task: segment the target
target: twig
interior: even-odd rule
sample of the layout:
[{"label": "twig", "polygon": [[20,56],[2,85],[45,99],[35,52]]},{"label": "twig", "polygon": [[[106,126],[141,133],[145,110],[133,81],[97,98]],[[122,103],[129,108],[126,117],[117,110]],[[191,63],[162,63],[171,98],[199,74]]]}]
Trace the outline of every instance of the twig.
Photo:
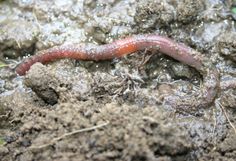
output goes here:
[{"label": "twig", "polygon": [[222,110],[231,127],[232,127],[236,135],[236,129],[232,122],[231,122],[227,113],[224,106],[218,101],[220,100],[216,100],[216,104],[218,104]]},{"label": "twig", "polygon": [[63,134],[63,135],[53,139],[52,141],[46,144],[41,145],[37,146],[33,146],[29,148],[30,150],[41,149],[45,148],[54,144],[58,141],[59,141],[65,138],[79,133],[91,131],[96,129],[99,128],[103,127],[109,124],[109,122],[108,122],[95,126],[91,127],[77,130],[67,133]]}]

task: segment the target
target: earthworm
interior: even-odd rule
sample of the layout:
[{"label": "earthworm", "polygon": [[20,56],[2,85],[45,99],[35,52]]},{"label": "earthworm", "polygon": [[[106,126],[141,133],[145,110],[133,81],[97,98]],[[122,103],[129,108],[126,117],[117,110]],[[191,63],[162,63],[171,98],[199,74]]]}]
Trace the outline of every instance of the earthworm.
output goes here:
[{"label": "earthworm", "polygon": [[[201,100],[197,101],[196,105],[184,102],[181,100],[185,100],[186,97],[178,99],[174,97],[170,97],[166,100],[172,104],[172,105],[177,104],[176,106],[206,106],[212,102],[216,96],[219,85],[219,75],[217,70],[213,66],[208,59],[198,52],[187,46],[181,43],[178,43],[166,37],[155,34],[149,34],[145,35],[139,35],[133,36],[112,42],[113,43],[98,46],[84,45],[78,44],[64,45],[51,48],[40,52],[36,55],[30,57],[17,66],[15,70],[19,75],[25,75],[26,73],[34,63],[39,62],[43,63],[43,64],[54,61],[58,59],[69,58],[79,60],[106,60],[123,57],[124,56],[147,48],[156,50],[192,67],[199,71],[203,77],[203,86],[200,91],[199,96]],[[182,103],[179,105],[179,99]]]}]

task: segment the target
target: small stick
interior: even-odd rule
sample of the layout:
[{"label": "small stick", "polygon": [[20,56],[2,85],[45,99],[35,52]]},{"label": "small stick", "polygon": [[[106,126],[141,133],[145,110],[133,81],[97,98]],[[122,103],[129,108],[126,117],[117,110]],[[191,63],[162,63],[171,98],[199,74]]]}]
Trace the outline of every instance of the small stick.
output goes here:
[{"label": "small stick", "polygon": [[232,122],[231,122],[227,113],[223,105],[217,100],[216,99],[216,103],[215,101],[216,105],[220,105],[219,106],[222,110],[231,127],[232,127],[236,135],[236,129]]},{"label": "small stick", "polygon": [[58,141],[59,141],[65,138],[79,133],[91,131],[95,130],[95,129],[103,127],[109,124],[109,122],[107,122],[105,123],[91,127],[77,130],[67,133],[66,133],[61,136],[55,138],[50,142],[49,143],[38,146],[33,146],[29,148],[30,150],[41,149],[45,148],[54,144]]}]

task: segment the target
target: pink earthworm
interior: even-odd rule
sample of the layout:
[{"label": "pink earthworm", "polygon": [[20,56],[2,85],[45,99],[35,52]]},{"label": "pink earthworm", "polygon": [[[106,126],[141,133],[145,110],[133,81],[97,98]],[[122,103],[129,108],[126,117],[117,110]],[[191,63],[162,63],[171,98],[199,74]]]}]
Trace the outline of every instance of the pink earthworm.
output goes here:
[{"label": "pink earthworm", "polygon": [[153,49],[151,48],[157,49],[162,53],[167,55],[175,59],[196,69],[202,74],[203,78],[203,86],[200,91],[199,95],[199,99],[196,104],[186,102],[184,98],[180,98],[170,97],[166,100],[172,104],[170,105],[183,106],[206,106],[211,103],[212,103],[217,94],[219,87],[219,73],[213,66],[208,59],[198,52],[191,48],[181,43],[178,43],[166,37],[155,34],[148,34],[144,35],[139,35],[133,36],[112,42],[113,43],[98,46],[84,45],[78,44],[64,45],[51,48],[40,52],[35,55],[30,57],[18,65],[15,70],[17,74],[21,75],[25,75],[26,73],[34,63],[39,62],[43,63],[43,64],[54,61],[58,59],[69,58],[79,60],[107,60],[121,57],[135,52],[141,50],[148,48]]}]

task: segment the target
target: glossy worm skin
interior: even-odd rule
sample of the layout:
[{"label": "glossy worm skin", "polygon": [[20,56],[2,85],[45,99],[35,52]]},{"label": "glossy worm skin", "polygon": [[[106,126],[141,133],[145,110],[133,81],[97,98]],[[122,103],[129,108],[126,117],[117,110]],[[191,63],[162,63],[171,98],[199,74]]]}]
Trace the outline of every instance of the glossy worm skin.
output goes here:
[{"label": "glossy worm skin", "polygon": [[[107,60],[124,56],[135,52],[141,50],[148,48],[158,49],[158,51],[192,67],[199,71],[203,76],[203,87],[201,90],[199,95],[201,96],[202,100],[199,106],[208,104],[212,102],[216,96],[219,85],[219,75],[217,71],[205,57],[198,52],[187,46],[183,44],[174,41],[166,37],[160,36],[156,34],[149,34],[145,35],[138,35],[115,41],[109,44],[102,45],[98,46],[93,46],[77,44],[57,46],[40,52],[38,54],[31,57],[27,59],[16,67],[15,71],[20,75],[25,75],[26,73],[34,63],[39,62],[43,63],[43,64],[54,61],[58,59],[69,58],[79,60]],[[174,98],[174,102],[170,104],[176,103],[176,98],[172,97],[168,102],[173,102],[172,98]],[[182,103],[176,106],[180,106],[187,103]]]}]

